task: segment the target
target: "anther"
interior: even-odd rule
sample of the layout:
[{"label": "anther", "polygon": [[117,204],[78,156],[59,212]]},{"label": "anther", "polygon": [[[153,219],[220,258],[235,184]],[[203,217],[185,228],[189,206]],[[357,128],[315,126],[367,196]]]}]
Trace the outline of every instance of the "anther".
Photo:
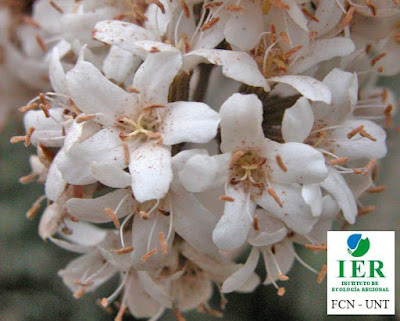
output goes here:
[{"label": "anther", "polygon": [[142,219],[147,220],[151,217],[149,215],[146,211],[142,210],[140,211],[139,212],[139,213]]},{"label": "anther", "polygon": [[377,7],[373,4],[371,0],[367,0],[366,3],[366,4],[371,11],[372,15],[375,16],[377,15]]},{"label": "anther", "polygon": [[327,245],[324,243],[319,244],[321,245],[311,244],[305,244],[305,247],[310,250],[315,251],[327,251]]},{"label": "anther", "polygon": [[290,44],[290,39],[287,33],[283,31],[280,32],[280,37],[288,44]]},{"label": "anther", "polygon": [[239,12],[244,10],[244,7],[243,6],[235,5],[226,5],[225,8],[227,11],[234,12]]},{"label": "anther", "polygon": [[157,108],[164,108],[167,106],[163,104],[151,104],[153,105],[149,105],[143,108],[143,111],[147,111]]},{"label": "anther", "polygon": [[20,142],[24,141],[25,143],[26,139],[26,136],[15,136],[10,139],[10,143],[14,144]]},{"label": "anther", "polygon": [[236,151],[232,156],[229,167],[232,168],[233,166],[239,158],[241,158],[245,153],[243,151],[239,150],[240,151]]},{"label": "anther", "polygon": [[124,153],[124,163],[127,167],[130,163],[130,155],[129,148],[128,144],[124,141],[123,140],[122,145]]},{"label": "anther", "polygon": [[363,171],[362,170],[362,175],[366,175],[376,164],[376,159],[371,159],[365,167]]},{"label": "anther", "polygon": [[39,23],[34,20],[30,17],[26,15],[22,17],[22,19],[24,23],[25,23],[37,29],[40,29],[41,27]]},{"label": "anther", "polygon": [[153,3],[158,6],[162,13],[163,14],[165,14],[166,10],[165,12],[165,8],[163,4],[158,0],[151,0],[151,3]]},{"label": "anther", "polygon": [[364,130],[361,130],[360,133],[360,135],[369,139],[373,141],[377,141],[377,139]]},{"label": "anther", "polygon": [[386,191],[386,186],[384,185],[379,185],[381,186],[372,187],[367,190],[370,193],[379,193],[384,191],[385,189]]},{"label": "anther", "polygon": [[364,125],[361,125],[352,130],[347,134],[347,138],[350,139],[355,136],[355,135],[359,133],[364,129]]},{"label": "anther", "polygon": [[370,205],[358,210],[358,215],[361,216],[369,213],[375,210],[376,208],[374,205]]},{"label": "anther", "polygon": [[115,321],[122,321],[123,316],[125,313],[127,309],[127,306],[126,305],[122,305],[119,310],[114,320]]},{"label": "anther", "polygon": [[284,295],[286,291],[284,287],[280,287],[277,292],[278,296],[283,296]]},{"label": "anther", "polygon": [[208,9],[221,6],[224,3],[221,1],[214,1],[216,2],[212,2],[203,4],[203,8],[206,9]]},{"label": "anther", "polygon": [[85,289],[83,286],[80,290],[76,291],[73,295],[75,299],[79,299],[80,298],[84,295],[85,291]]},{"label": "anther", "polygon": [[284,281],[290,280],[289,279],[289,277],[281,273],[278,273],[278,276],[279,280]]},{"label": "anther", "polygon": [[185,0],[180,0],[180,3],[183,11],[186,18],[190,18],[190,11],[188,6]]},{"label": "anther", "polygon": [[47,52],[47,47],[42,37],[38,34],[35,37],[35,38],[39,46],[43,52]]},{"label": "anther", "polygon": [[135,93],[139,94],[140,92],[141,91],[137,89],[130,85],[129,87],[128,85],[127,91],[130,93]]},{"label": "anther", "polygon": [[284,172],[287,172],[287,168],[283,161],[282,160],[281,156],[280,155],[276,155],[275,157],[278,165]]},{"label": "anther", "polygon": [[388,127],[389,127],[391,123],[391,119],[392,115],[393,106],[392,104],[388,104],[384,111],[385,119],[385,126]]},{"label": "anther", "polygon": [[179,310],[180,309],[175,308],[174,307],[173,312],[175,315],[177,319],[177,321],[186,321],[186,320],[182,314]]},{"label": "anther", "polygon": [[112,251],[119,255],[130,253],[134,250],[134,247],[132,246],[128,246],[115,250]]},{"label": "anther", "polygon": [[354,13],[355,9],[355,7],[350,7],[347,12],[345,16],[341,22],[341,25],[345,27],[346,26],[350,23],[353,18]]},{"label": "anther", "polygon": [[258,216],[259,215],[255,214],[253,220],[253,226],[254,230],[259,230]]},{"label": "anther", "polygon": [[33,173],[29,174],[20,178],[19,181],[20,183],[25,184],[32,182],[37,178],[37,174],[36,173]]},{"label": "anther", "polygon": [[156,254],[157,254],[158,250],[159,249],[155,248],[151,250],[145,254],[141,257],[141,261],[144,263],[152,256]]},{"label": "anther", "polygon": [[91,281],[84,282],[80,280],[76,280],[75,279],[74,284],[77,285],[84,287],[90,286],[94,284],[94,283],[95,282]]},{"label": "anther", "polygon": [[290,6],[280,0],[270,0],[271,4],[281,9],[287,10],[290,9]]},{"label": "anther", "polygon": [[40,106],[36,103],[33,103],[22,107],[18,109],[21,113],[24,113],[31,110],[37,109]]},{"label": "anther", "polygon": [[45,199],[45,196],[42,196],[34,202],[30,209],[27,211],[26,216],[29,219],[33,219],[36,213],[37,213],[41,206],[41,202]]},{"label": "anther", "polygon": [[165,255],[168,253],[167,248],[167,244],[165,240],[164,234],[163,232],[159,232],[159,242],[161,249],[162,254]]},{"label": "anther", "polygon": [[108,215],[113,222],[115,226],[119,231],[120,228],[120,223],[116,214],[111,208],[105,208],[104,210]]},{"label": "anther", "polygon": [[279,206],[280,207],[282,208],[283,207],[283,203],[281,201],[273,188],[268,188],[267,191],[270,196],[273,197],[276,202]]},{"label": "anther", "polygon": [[64,13],[63,9],[52,0],[49,1],[49,2],[52,7],[60,13],[62,14]]},{"label": "anther", "polygon": [[301,10],[306,17],[316,22],[319,22],[319,19],[314,15],[310,13],[307,9],[303,8]]},{"label": "anther", "polygon": [[318,275],[317,279],[317,283],[319,284],[324,280],[327,270],[327,266],[325,263],[321,268],[321,270]]},{"label": "anther", "polygon": [[220,19],[220,17],[216,17],[211,19],[200,28],[201,31],[205,31],[211,28],[216,24],[217,24]]},{"label": "anther", "polygon": [[227,195],[223,195],[219,197],[219,199],[220,201],[233,202],[235,201],[235,199]]},{"label": "anther", "polygon": [[338,157],[340,158],[332,159],[330,160],[330,164],[333,165],[340,165],[348,162],[349,160],[349,158],[347,157]]},{"label": "anther", "polygon": [[375,65],[380,59],[384,58],[387,54],[388,53],[382,53],[374,57],[371,61],[371,66],[375,66]]},{"label": "anther", "polygon": [[46,105],[41,103],[39,106],[42,110],[45,115],[46,118],[50,118],[50,116],[49,109],[50,105]]},{"label": "anther", "polygon": [[81,114],[76,118],[76,122],[78,123],[82,123],[82,122],[91,120],[97,117],[96,116],[95,114]]},{"label": "anther", "polygon": [[104,308],[108,307],[109,303],[107,299],[108,298],[105,298],[101,299],[100,303]]}]

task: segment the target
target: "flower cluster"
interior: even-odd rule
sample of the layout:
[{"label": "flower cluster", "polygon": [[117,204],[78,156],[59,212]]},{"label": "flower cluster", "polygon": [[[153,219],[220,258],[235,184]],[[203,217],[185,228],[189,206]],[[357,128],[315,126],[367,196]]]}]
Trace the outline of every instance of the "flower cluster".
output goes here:
[{"label": "flower cluster", "polygon": [[[31,218],[47,200],[39,225],[40,236],[67,250],[82,254],[58,273],[77,298],[96,289],[116,274],[120,275],[120,284],[115,292],[100,301],[105,308],[120,298],[118,321],[128,311],[137,318],[159,319],[166,309],[172,309],[179,320],[184,320],[182,312],[193,309],[215,315],[222,314],[208,305],[215,283],[221,294],[221,309],[227,303],[223,294],[234,291],[251,292],[262,282],[255,272],[261,254],[266,270],[265,285],[272,284],[281,297],[286,291],[282,285],[295,259],[323,281],[327,266],[316,269],[304,262],[295,250],[294,243],[298,243],[313,251],[326,251],[326,232],[336,220],[343,225],[355,223],[357,216],[373,211],[373,206],[364,206],[359,199],[365,192],[381,192],[385,187],[375,185],[378,161],[386,155],[385,127],[390,127],[396,104],[391,90],[377,86],[377,76],[399,73],[399,2],[389,0],[238,0],[151,0],[35,0],[31,14],[5,7],[0,10],[2,62],[0,72],[8,74],[0,82],[2,113],[21,98],[22,83],[37,95],[22,107],[26,135],[13,137],[10,141],[33,145],[38,153],[30,158],[32,173],[20,179],[23,184],[34,180],[45,184],[45,195],[36,201],[27,214]],[[236,264],[236,257],[250,249],[246,264]]]}]

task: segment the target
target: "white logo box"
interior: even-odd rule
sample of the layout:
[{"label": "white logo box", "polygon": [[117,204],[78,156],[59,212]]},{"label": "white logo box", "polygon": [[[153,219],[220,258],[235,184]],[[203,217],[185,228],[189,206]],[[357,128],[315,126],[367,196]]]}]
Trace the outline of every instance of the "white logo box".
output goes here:
[{"label": "white logo box", "polygon": [[[327,315],[395,315],[395,231],[328,231],[327,244]],[[362,254],[367,247],[367,237],[369,241],[369,249],[364,255],[355,257],[351,253],[358,255]],[[350,243],[353,248],[349,247],[347,242],[350,236],[361,233],[361,237],[353,236]]]}]

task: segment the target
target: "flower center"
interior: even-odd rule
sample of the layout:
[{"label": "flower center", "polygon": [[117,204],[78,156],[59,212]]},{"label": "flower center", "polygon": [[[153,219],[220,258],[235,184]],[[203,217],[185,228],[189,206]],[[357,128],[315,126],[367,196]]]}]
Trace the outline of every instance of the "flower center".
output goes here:
[{"label": "flower center", "polygon": [[146,137],[152,139],[157,139],[161,137],[161,134],[157,131],[160,124],[162,120],[159,114],[153,110],[144,110],[139,116],[136,120],[128,117],[123,117],[119,120],[119,124],[122,129],[120,136],[123,141],[129,140],[133,138],[141,136]]},{"label": "flower center", "polygon": [[263,189],[267,180],[266,179],[266,169],[264,165],[266,162],[266,158],[259,156],[256,152],[252,151],[243,151],[239,150],[233,154],[231,161],[230,168],[230,184],[235,185],[241,183],[247,187],[254,186]]}]

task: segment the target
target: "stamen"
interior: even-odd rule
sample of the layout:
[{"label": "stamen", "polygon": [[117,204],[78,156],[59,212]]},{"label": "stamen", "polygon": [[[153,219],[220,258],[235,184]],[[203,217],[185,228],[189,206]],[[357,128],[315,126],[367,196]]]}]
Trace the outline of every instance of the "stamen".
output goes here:
[{"label": "stamen", "polygon": [[233,154],[229,165],[231,169],[234,165],[235,165],[236,161],[245,154],[243,151],[239,150],[240,151],[237,151]]},{"label": "stamen", "polygon": [[29,219],[33,219],[35,215],[40,208],[41,206],[41,202],[47,198],[45,197],[47,196],[43,195],[34,202],[31,208],[27,211],[26,216]]},{"label": "stamen", "polygon": [[47,52],[47,47],[42,37],[38,34],[35,37],[35,38],[39,46],[43,52]]},{"label": "stamen", "polygon": [[349,24],[353,18],[354,13],[355,9],[355,7],[351,6],[348,10],[345,16],[341,22],[341,25],[344,27],[348,25],[349,25]]},{"label": "stamen", "polygon": [[190,18],[190,11],[188,6],[185,0],[180,0],[180,4],[184,13],[184,14],[186,18]]},{"label": "stamen", "polygon": [[283,296],[284,295],[286,291],[284,287],[280,287],[277,292],[278,296]]},{"label": "stamen", "polygon": [[203,8],[206,9],[208,9],[220,6],[224,3],[221,1],[215,1],[217,2],[212,2],[203,4]]},{"label": "stamen", "polygon": [[161,249],[163,255],[166,255],[168,253],[167,248],[167,244],[164,237],[164,233],[163,232],[159,232],[159,241]]},{"label": "stamen", "polygon": [[379,185],[381,186],[372,187],[367,190],[370,193],[379,193],[384,191],[385,189],[386,191],[386,186],[384,185]]},{"label": "stamen", "polygon": [[371,66],[375,66],[375,65],[380,59],[384,58],[387,54],[388,53],[382,53],[374,57],[371,61]]},{"label": "stamen", "polygon": [[130,85],[129,87],[128,85],[127,91],[130,93],[135,93],[139,94],[140,92],[141,91],[137,89]]},{"label": "stamen", "polygon": [[376,159],[371,159],[365,167],[363,171],[362,170],[362,175],[366,175],[376,164]]},{"label": "stamen", "polygon": [[325,263],[321,268],[321,270],[319,274],[318,273],[317,282],[319,284],[324,280],[327,270],[327,266]]},{"label": "stamen", "polygon": [[119,255],[130,253],[134,250],[134,247],[132,246],[127,246],[122,248],[121,248],[117,250],[114,250],[112,251]]},{"label": "stamen", "polygon": [[288,44],[290,44],[290,40],[289,36],[286,32],[282,31],[280,33],[280,37]]},{"label": "stamen", "polygon": [[301,10],[305,16],[312,20],[316,22],[319,22],[319,19],[314,15],[310,13],[307,9],[303,8]]},{"label": "stamen", "polygon": [[120,228],[120,223],[116,214],[111,208],[105,208],[104,210],[108,215],[113,222],[115,226],[119,231]]},{"label": "stamen", "polygon": [[166,10],[165,12],[165,8],[163,4],[158,0],[151,0],[151,3],[153,3],[159,7],[163,15],[164,13],[165,15]]},{"label": "stamen", "polygon": [[115,321],[122,321],[123,316],[125,313],[127,309],[127,306],[123,304],[120,308],[114,320]]},{"label": "stamen", "polygon": [[52,0],[49,1],[49,2],[51,6],[55,9],[60,13],[62,14],[64,13],[63,9]]},{"label": "stamen", "polygon": [[372,205],[365,207],[361,209],[359,209],[357,215],[360,216],[367,214],[375,210],[377,208],[373,205]]},{"label": "stamen", "polygon": [[393,106],[392,104],[388,104],[384,111],[385,119],[385,126],[388,127],[389,127],[391,123],[391,119],[392,115]]},{"label": "stamen", "polygon": [[122,143],[124,154],[124,163],[127,167],[130,163],[130,156],[129,147],[127,143],[128,142],[123,141]]},{"label": "stamen", "polygon": [[142,219],[147,220],[151,217],[149,215],[146,211],[142,210],[138,212],[140,213],[138,214],[140,214]]},{"label": "stamen", "polygon": [[371,11],[372,15],[375,16],[377,15],[377,9],[375,5],[373,4],[371,0],[367,0],[366,3],[366,4]]},{"label": "stamen", "polygon": [[373,141],[377,141],[377,139],[364,130],[361,130],[360,133],[360,135],[369,139]]},{"label": "stamen", "polygon": [[175,309],[174,307],[173,312],[175,315],[177,319],[177,321],[186,321],[186,320],[180,311],[176,308]]},{"label": "stamen", "polygon": [[338,157],[340,158],[330,160],[330,164],[333,165],[340,165],[348,162],[349,160],[349,158],[347,157]]},{"label": "stamen", "polygon": [[143,108],[143,111],[149,111],[156,108],[165,108],[166,106],[167,105],[159,104],[151,104],[153,105],[149,105]]},{"label": "stamen", "polygon": [[38,108],[40,106],[36,103],[33,103],[29,104],[18,109],[21,113],[24,113],[30,110],[33,110]]},{"label": "stamen", "polygon": [[10,143],[14,144],[20,142],[24,141],[25,143],[26,139],[26,136],[14,136],[10,139]]},{"label": "stamen", "polygon": [[227,11],[234,12],[239,12],[244,10],[244,7],[243,6],[235,5],[226,5],[225,8]]},{"label": "stamen", "polygon": [[94,284],[94,282],[92,281],[84,282],[80,280],[76,280],[75,279],[74,284],[84,287],[90,286]]},{"label": "stamen", "polygon": [[80,290],[76,291],[73,295],[74,298],[77,299],[81,298],[83,296],[85,292],[85,288],[83,286]]},{"label": "stamen", "polygon": [[290,7],[289,5],[285,3],[280,0],[270,0],[271,4],[281,9],[287,10],[291,8]]},{"label": "stamen", "polygon": [[274,189],[270,187],[270,188],[267,189],[268,194],[272,197],[274,198],[274,199],[281,208],[283,207],[283,204],[276,193]]},{"label": "stamen", "polygon": [[227,195],[223,195],[219,197],[220,202],[221,201],[234,202],[235,200],[235,199]]},{"label": "stamen", "polygon": [[258,217],[257,213],[256,215],[255,213],[253,220],[253,226],[254,230],[259,230]]},{"label": "stamen", "polygon": [[96,118],[97,115],[95,114],[81,114],[76,118],[76,122],[78,123],[82,123],[82,122],[91,120],[95,118]]},{"label": "stamen", "polygon": [[279,280],[284,281],[290,280],[289,279],[289,277],[281,273],[278,273],[278,276]]},{"label": "stamen", "polygon": [[125,275],[121,283],[113,293],[108,297],[101,300],[101,304],[103,307],[107,307],[111,303],[117,298],[124,287],[126,283],[127,277],[128,279],[128,275],[129,274]]},{"label": "stamen", "polygon": [[159,249],[155,248],[151,250],[141,257],[141,261],[144,263],[153,255],[157,254],[158,250]]},{"label": "stamen", "polygon": [[287,168],[285,164],[284,164],[280,155],[276,155],[275,157],[279,167],[285,172],[287,172]]},{"label": "stamen", "polygon": [[324,243],[319,244],[321,245],[311,244],[305,244],[305,247],[310,250],[315,251],[327,251],[327,245]]},{"label": "stamen", "polygon": [[39,106],[42,110],[45,115],[46,118],[50,118],[50,116],[49,109],[50,105],[46,105],[41,103]]},{"label": "stamen", "polygon": [[352,130],[347,134],[347,138],[350,139],[355,136],[355,135],[359,133],[364,129],[364,125],[361,125]]},{"label": "stamen", "polygon": [[200,30],[204,32],[205,31],[211,28],[216,24],[217,24],[220,19],[220,17],[216,17],[211,19],[201,27]]},{"label": "stamen", "polygon": [[32,182],[36,179],[38,175],[36,173],[32,173],[25,176],[22,176],[19,180],[20,183],[25,184]]}]

